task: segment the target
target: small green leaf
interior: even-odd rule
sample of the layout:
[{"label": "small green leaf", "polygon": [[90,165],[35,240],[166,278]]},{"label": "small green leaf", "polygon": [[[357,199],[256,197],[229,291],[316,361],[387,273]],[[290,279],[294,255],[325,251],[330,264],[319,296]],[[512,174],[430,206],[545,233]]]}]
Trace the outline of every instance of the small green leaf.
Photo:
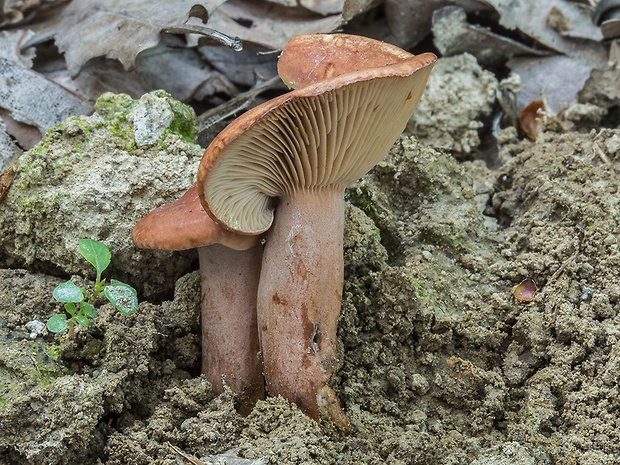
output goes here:
[{"label": "small green leaf", "polygon": [[76,321],[82,326],[84,327],[88,327],[89,323],[89,320],[87,316],[78,314],[78,315],[75,316]]},{"label": "small green leaf", "polygon": [[107,246],[101,242],[89,239],[82,239],[79,243],[79,250],[85,259],[95,267],[99,275],[107,268],[110,263],[111,258],[111,254]]},{"label": "small green leaf", "polygon": [[135,312],[138,306],[137,293],[135,289],[128,285],[112,279],[112,284],[104,288],[104,294],[106,297],[121,313],[129,315]]},{"label": "small green leaf", "polygon": [[84,295],[82,290],[71,281],[68,281],[62,284],[61,284],[55,288],[53,292],[53,296],[57,301],[62,302],[80,302],[84,300]]},{"label": "small green leaf", "polygon": [[51,332],[58,333],[65,331],[67,328],[67,322],[65,314],[59,314],[55,315],[48,319],[46,326]]},{"label": "small green leaf", "polygon": [[94,318],[98,316],[94,306],[86,302],[81,302],[80,305],[80,312],[88,317]]},{"label": "small green leaf", "polygon": [[67,312],[71,315],[75,315],[76,307],[74,303],[65,303],[64,307]]}]

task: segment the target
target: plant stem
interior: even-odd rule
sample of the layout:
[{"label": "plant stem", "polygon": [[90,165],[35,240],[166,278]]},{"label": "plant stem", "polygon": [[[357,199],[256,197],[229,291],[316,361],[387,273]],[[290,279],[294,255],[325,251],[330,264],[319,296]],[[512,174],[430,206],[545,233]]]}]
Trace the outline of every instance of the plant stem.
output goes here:
[{"label": "plant stem", "polygon": [[74,324],[74,318],[73,316],[69,319],[68,323],[69,337],[74,340],[75,339]]}]

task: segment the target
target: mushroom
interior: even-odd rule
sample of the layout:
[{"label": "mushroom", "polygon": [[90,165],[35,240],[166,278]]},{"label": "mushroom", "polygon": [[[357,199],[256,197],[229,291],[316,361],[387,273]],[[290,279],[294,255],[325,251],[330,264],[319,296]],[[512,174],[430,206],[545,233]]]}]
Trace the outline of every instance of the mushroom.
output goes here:
[{"label": "mushroom", "polygon": [[218,225],[240,234],[258,234],[268,231],[263,257],[257,301],[259,339],[269,395],[281,395],[296,404],[315,421],[327,416],[345,430],[348,423],[328,382],[338,364],[336,342],[343,286],[343,256],[344,188],[367,172],[384,157],[403,130],[419,101],[436,56],[430,53],[415,56],[389,44],[358,36],[335,34],[296,36],[283,50],[278,67],[284,82],[298,88],[258,106],[236,119],[217,136],[206,150],[198,170],[197,185],[205,209]]},{"label": "mushroom", "polygon": [[247,414],[258,399],[264,398],[264,383],[259,353],[256,313],[256,299],[261,263],[262,247],[259,243],[260,236],[239,235],[218,227],[205,212],[200,202],[195,184],[179,200],[155,209],[138,222],[132,232],[133,242],[138,248],[172,250],[198,248],[201,282],[202,350],[202,370],[218,395],[224,391],[223,376],[226,383],[239,397],[237,408],[240,414]]}]

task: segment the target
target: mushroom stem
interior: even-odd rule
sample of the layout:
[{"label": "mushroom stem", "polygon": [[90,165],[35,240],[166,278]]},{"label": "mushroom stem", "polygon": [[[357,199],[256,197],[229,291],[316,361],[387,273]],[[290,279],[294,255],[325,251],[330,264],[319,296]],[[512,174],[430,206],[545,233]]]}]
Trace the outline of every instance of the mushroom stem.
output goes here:
[{"label": "mushroom stem", "polygon": [[264,251],[257,307],[260,342],[267,388],[271,396],[280,395],[297,404],[307,415],[316,420],[326,415],[337,423],[343,423],[333,412],[342,413],[334,395],[327,410],[317,403],[317,395],[332,390],[326,385],[337,366],[337,324],[340,311],[343,287],[343,251],[344,189],[341,185],[313,190],[301,190],[283,198],[278,206],[273,225],[268,234]]},{"label": "mushroom stem", "polygon": [[217,244],[198,248],[202,291],[201,300],[202,322],[202,373],[206,375],[216,393],[222,393],[224,389],[222,377],[231,390],[239,395],[237,411],[244,416],[250,412],[257,400],[264,398],[264,384],[259,349],[256,314],[256,299],[262,253],[260,244],[243,251],[234,250],[222,245]]}]

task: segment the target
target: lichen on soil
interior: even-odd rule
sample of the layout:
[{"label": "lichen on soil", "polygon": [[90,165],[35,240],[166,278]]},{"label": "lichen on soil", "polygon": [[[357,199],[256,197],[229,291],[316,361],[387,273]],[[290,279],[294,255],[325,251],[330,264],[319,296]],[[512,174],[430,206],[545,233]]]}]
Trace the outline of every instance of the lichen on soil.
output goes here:
[{"label": "lichen on soil", "polygon": [[[478,140],[469,135],[481,124],[459,125],[436,146],[421,144],[408,130],[381,164],[347,190],[344,250],[346,279],[339,328],[339,367],[331,382],[352,425],[350,435],[312,421],[282,398],[266,398],[246,417],[238,416],[232,392],[216,396],[200,373],[199,278],[192,254],[147,254],[131,249],[129,234],[132,220],[179,195],[193,182],[192,175],[157,171],[163,163],[195,170],[197,148],[180,135],[161,131],[173,147],[162,150],[161,139],[139,146],[120,137],[132,127],[110,128],[94,137],[100,126],[85,117],[50,131],[40,146],[23,156],[15,184],[0,204],[2,227],[16,243],[0,239],[4,269],[0,270],[0,464],[84,464],[127,465],[189,463],[187,456],[206,463],[319,465],[344,464],[618,464],[620,410],[618,337],[620,333],[620,192],[620,129],[546,130],[534,142],[520,138],[513,127],[502,131],[495,166],[472,158]],[[90,327],[77,331],[75,340],[54,338],[38,324],[61,310],[51,297],[53,287],[68,277],[87,286],[89,279],[73,247],[62,237],[70,223],[59,201],[42,216],[34,192],[50,198],[77,179],[95,155],[111,163],[129,163],[140,175],[118,201],[122,212],[105,224],[94,223],[70,237],[87,233],[110,243],[115,272],[128,276],[144,293],[138,312],[127,317],[105,304]],[[515,301],[511,290],[526,277],[534,280],[540,289],[532,302]],[[105,211],[106,195],[90,191],[89,201],[74,207],[81,216],[90,208]],[[454,110],[481,122],[490,111],[485,105]],[[431,128],[432,109],[416,124],[428,134],[445,133],[446,127]],[[110,118],[136,103],[125,99],[117,109],[91,118]],[[479,66],[467,57],[459,59],[475,77]],[[32,231],[58,231],[39,243]],[[180,263],[174,272],[166,268],[171,258]],[[40,153],[61,154],[41,162]],[[490,79],[484,81],[495,90],[499,83]],[[474,141],[464,152],[463,140]],[[454,64],[439,66],[449,73]],[[171,188],[172,178],[183,180]],[[49,188],[37,180],[49,179]],[[137,212],[120,220],[132,208]]]}]

